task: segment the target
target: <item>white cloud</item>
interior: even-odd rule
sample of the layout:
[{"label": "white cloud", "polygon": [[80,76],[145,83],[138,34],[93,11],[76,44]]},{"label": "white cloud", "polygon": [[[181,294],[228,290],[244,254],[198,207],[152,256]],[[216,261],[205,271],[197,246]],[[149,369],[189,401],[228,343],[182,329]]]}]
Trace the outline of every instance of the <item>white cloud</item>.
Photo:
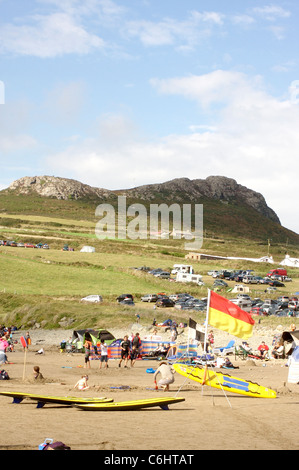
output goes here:
[{"label": "white cloud", "polygon": [[23,19],[23,24],[20,24],[20,19],[16,24],[10,23],[3,26],[0,31],[0,52],[5,53],[12,53],[18,55],[30,55],[43,58],[60,56],[64,54],[86,54],[95,50],[104,50],[106,45],[103,39],[96,35],[88,32],[80,22],[68,13],[59,11],[54,13],[46,15],[37,14]]},{"label": "white cloud", "polygon": [[263,7],[257,7],[253,8],[253,13],[254,13],[269,21],[274,21],[279,18],[288,18],[291,16],[291,12],[279,6],[275,5],[267,5]]},{"label": "white cloud", "polygon": [[151,83],[162,93],[170,93],[185,96],[208,108],[221,101],[221,107],[215,127],[200,125],[200,129],[193,128],[194,132],[190,134],[169,135],[155,142],[147,142],[137,138],[123,120],[121,146],[117,137],[119,119],[102,119],[102,130],[107,126],[110,130],[104,143],[98,138],[82,140],[55,155],[49,155],[48,162],[51,173],[70,175],[93,185],[112,189],[132,187],[137,185],[165,181],[176,177],[203,178],[212,175],[222,175],[234,178],[240,183],[263,194],[266,198],[267,202],[278,214],[284,225],[299,232],[299,227],[294,218],[299,201],[297,188],[294,177],[299,171],[298,146],[299,106],[295,105],[289,100],[278,100],[265,92],[260,77],[251,77],[235,72],[226,72],[219,70],[207,75],[178,78],[171,80],[156,80]]},{"label": "white cloud", "polygon": [[225,15],[217,12],[204,12],[192,11],[186,20],[179,20],[171,18],[164,18],[163,20],[155,22],[142,20],[138,21],[131,21],[126,23],[122,33],[130,37],[138,37],[142,44],[146,46],[175,45],[178,43],[181,49],[189,47],[199,43],[203,38],[210,36],[213,26],[222,26]]}]

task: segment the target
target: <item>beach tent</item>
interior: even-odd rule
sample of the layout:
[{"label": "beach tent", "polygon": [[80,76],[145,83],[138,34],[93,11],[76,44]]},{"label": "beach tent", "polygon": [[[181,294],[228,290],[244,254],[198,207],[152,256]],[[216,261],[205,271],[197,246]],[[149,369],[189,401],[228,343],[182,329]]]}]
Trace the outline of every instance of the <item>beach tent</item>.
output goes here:
[{"label": "beach tent", "polygon": [[94,247],[90,246],[83,246],[81,250],[79,251],[81,252],[90,253],[94,253],[96,251]]},{"label": "beach tent", "polygon": [[111,345],[115,340],[116,338],[108,331],[104,329],[100,329],[97,336],[97,342],[100,342],[103,338],[107,344],[107,345]]},{"label": "beach tent", "polygon": [[115,340],[115,337],[108,331],[104,329],[97,330],[91,329],[83,329],[81,330],[77,330],[73,331],[72,343],[74,343],[74,344],[79,342],[84,344],[85,340],[91,341],[93,345],[95,345],[103,339],[105,340],[108,345]]},{"label": "beach tent", "polygon": [[82,348],[85,341],[86,340],[91,341],[94,345],[97,343],[98,331],[97,331],[93,329],[84,329],[80,330],[74,330],[73,332],[72,343],[76,345],[77,345],[78,349]]},{"label": "beach tent", "polygon": [[288,383],[292,383],[297,384],[299,383],[299,346],[296,346],[296,347],[291,356],[289,359],[289,364],[288,362],[289,368],[288,379]]},{"label": "beach tent", "polygon": [[281,336],[282,342],[287,343],[285,349],[286,354],[287,356],[292,354],[296,346],[299,346],[299,330],[294,330],[296,331],[284,331]]}]

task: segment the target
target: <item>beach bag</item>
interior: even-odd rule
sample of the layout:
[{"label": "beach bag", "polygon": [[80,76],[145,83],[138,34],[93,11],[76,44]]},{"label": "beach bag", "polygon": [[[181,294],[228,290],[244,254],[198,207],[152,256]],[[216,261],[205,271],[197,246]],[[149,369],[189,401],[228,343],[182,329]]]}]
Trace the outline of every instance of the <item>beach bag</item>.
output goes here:
[{"label": "beach bag", "polygon": [[42,443],[39,447],[40,450],[71,450],[71,448],[63,443],[64,442],[58,441],[54,442],[53,439],[46,439],[43,444]]},{"label": "beach bag", "polygon": [[0,373],[0,380],[9,380],[10,378],[8,374],[5,370],[1,370]]}]

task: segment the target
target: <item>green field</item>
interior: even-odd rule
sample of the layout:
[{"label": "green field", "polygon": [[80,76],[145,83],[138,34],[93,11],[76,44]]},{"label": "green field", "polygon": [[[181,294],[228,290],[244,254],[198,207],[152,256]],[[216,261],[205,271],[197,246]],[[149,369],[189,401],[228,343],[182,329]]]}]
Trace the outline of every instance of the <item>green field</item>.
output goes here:
[{"label": "green field", "polygon": [[[139,301],[142,294],[164,292],[169,293],[188,292],[197,297],[206,297],[208,288],[212,286],[213,281],[206,271],[213,269],[254,269],[257,275],[264,275],[276,265],[270,265],[237,260],[188,262],[185,258],[184,240],[97,240],[94,231],[95,223],[90,220],[32,215],[14,215],[3,212],[0,217],[0,239],[49,244],[50,250],[0,246],[0,322],[26,328],[32,327],[36,322],[47,328],[58,328],[63,318],[72,319],[71,327],[111,327],[134,322],[136,311],[140,312],[143,323],[150,325],[154,316],[160,321],[170,317],[186,323],[191,313],[171,309],[153,310],[153,304],[145,305]],[[236,238],[204,238],[202,252],[225,256],[258,257],[267,254],[268,246],[266,239],[265,242]],[[132,268],[145,266],[170,270],[175,263],[192,264],[196,272],[202,274],[206,286],[185,285],[157,279],[146,273]],[[284,258],[286,251],[292,256],[299,257],[299,247],[295,245],[282,245],[273,243],[270,248],[274,259],[278,261]],[[290,295],[299,290],[299,269],[287,270],[293,281],[270,296],[275,297],[283,294]],[[116,297],[123,293],[132,293],[137,301],[135,307],[122,307],[117,304]],[[101,304],[91,305],[83,304],[79,299],[90,294],[101,294],[105,301]],[[271,297],[264,293],[264,286],[254,286],[250,296],[265,298]],[[96,249],[96,253],[80,253],[80,248],[84,245],[93,245]],[[192,311],[192,317],[199,320],[204,318],[204,314]],[[65,243],[72,247],[76,251],[61,251]],[[232,296],[224,290],[222,295]],[[274,319],[263,319],[263,321],[274,321]],[[281,323],[286,319],[277,320]]]}]

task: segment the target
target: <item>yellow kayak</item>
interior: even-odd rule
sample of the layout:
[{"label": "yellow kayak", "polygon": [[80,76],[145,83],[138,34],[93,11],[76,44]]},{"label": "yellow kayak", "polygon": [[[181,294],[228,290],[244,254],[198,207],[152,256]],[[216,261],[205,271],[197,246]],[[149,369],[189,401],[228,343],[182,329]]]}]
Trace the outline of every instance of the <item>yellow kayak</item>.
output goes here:
[{"label": "yellow kayak", "polygon": [[249,381],[220,372],[216,372],[212,369],[196,366],[191,366],[180,364],[173,364],[173,368],[180,374],[190,379],[205,385],[231,392],[252,397],[269,398],[276,398],[276,393],[275,391],[260,385],[254,382]]},{"label": "yellow kayak", "polygon": [[95,398],[83,397],[57,396],[46,396],[19,392],[1,391],[0,395],[8,396],[13,398],[13,403],[20,403],[27,398],[38,402],[38,407],[42,407],[46,403],[60,404],[62,405],[71,406],[76,403],[83,403],[81,404],[90,403],[113,402],[113,399],[102,397]]},{"label": "yellow kayak", "polygon": [[117,411],[134,410],[158,406],[164,409],[168,409],[168,405],[180,402],[185,401],[185,398],[164,397],[156,398],[140,400],[136,400],[120,402],[106,403],[74,404],[74,406],[82,410],[89,411]]}]

